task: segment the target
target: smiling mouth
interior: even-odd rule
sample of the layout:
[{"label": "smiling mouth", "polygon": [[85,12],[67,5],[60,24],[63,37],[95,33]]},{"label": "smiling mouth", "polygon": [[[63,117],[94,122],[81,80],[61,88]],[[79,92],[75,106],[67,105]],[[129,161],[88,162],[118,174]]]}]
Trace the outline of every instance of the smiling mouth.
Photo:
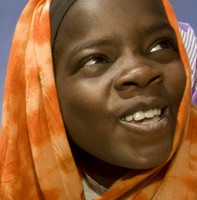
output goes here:
[{"label": "smiling mouth", "polygon": [[163,114],[166,112],[166,108],[155,108],[151,109],[143,111],[138,111],[134,113],[126,115],[126,116],[121,117],[121,119],[120,120],[125,123],[139,124],[144,125],[150,125],[156,123],[162,119],[163,118]]}]

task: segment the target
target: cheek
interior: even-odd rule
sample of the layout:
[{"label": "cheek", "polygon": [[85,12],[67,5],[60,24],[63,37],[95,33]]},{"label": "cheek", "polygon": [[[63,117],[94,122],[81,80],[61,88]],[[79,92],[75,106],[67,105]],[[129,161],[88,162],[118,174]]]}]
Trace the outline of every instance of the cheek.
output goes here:
[{"label": "cheek", "polygon": [[102,100],[95,97],[95,95],[91,95],[88,93],[84,94],[86,91],[79,89],[73,92],[71,91],[72,94],[68,95],[66,94],[61,97],[61,106],[62,114],[66,129],[69,136],[76,145],[82,149],[93,154],[97,155],[101,151],[99,147],[102,142],[107,140],[107,134],[104,134],[108,128],[106,123],[105,125],[106,120],[105,111],[102,105]]},{"label": "cheek", "polygon": [[183,95],[186,83],[186,76],[185,71],[183,65],[181,61],[178,61],[170,65],[168,69],[165,73],[165,80],[166,78],[165,84],[168,91],[172,98],[171,97],[172,102],[171,103],[175,105],[175,103],[178,107],[179,105]]},{"label": "cheek", "polygon": [[63,88],[61,83],[59,86],[60,86],[58,92],[59,100],[61,108],[63,119],[67,128],[71,134],[76,135],[80,132],[80,134],[86,134],[87,130],[90,129],[94,129],[98,128],[97,124],[100,123],[101,119],[105,116],[105,111],[104,98],[103,89],[97,86],[97,87],[93,84],[87,86],[78,80],[77,82],[72,80],[72,84],[67,83],[69,82],[64,82],[64,86]]}]

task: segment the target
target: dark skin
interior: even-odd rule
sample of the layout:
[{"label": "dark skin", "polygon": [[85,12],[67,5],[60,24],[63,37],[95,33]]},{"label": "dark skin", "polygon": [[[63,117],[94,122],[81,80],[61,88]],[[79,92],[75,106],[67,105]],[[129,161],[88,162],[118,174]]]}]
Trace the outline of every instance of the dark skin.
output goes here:
[{"label": "dark skin", "polygon": [[76,160],[81,164],[86,172],[100,184],[109,187],[119,178],[129,170],[144,170],[159,166],[166,162],[171,151],[176,123],[176,117],[185,86],[185,73],[179,55],[176,38],[173,30],[169,24],[160,0],[139,1],[131,0],[78,0],[67,13],[59,29],[54,48],[55,77],[63,119],[68,133]]}]

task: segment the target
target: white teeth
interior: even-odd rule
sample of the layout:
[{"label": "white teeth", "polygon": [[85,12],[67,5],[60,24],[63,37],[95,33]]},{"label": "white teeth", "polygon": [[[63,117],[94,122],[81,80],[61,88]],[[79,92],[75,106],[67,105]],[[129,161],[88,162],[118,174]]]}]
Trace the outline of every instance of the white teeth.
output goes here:
[{"label": "white teeth", "polygon": [[149,118],[154,118],[156,116],[160,116],[161,114],[161,109],[160,109],[154,108],[156,109],[151,109],[147,111],[141,111],[135,112],[133,115],[131,114],[122,119],[125,121],[129,122],[134,121],[138,121],[142,120],[146,118],[151,119]]},{"label": "white teeth", "polygon": [[161,115],[161,109],[155,109],[153,110],[154,114],[154,115],[158,116]]},{"label": "white teeth", "polygon": [[133,115],[129,115],[125,118],[126,122],[127,120],[128,122],[133,120]]},{"label": "white teeth", "polygon": [[145,118],[145,115],[143,111],[140,111],[133,114],[134,121],[139,121]]},{"label": "white teeth", "polygon": [[148,118],[153,118],[155,114],[152,109],[145,112],[145,117]]}]

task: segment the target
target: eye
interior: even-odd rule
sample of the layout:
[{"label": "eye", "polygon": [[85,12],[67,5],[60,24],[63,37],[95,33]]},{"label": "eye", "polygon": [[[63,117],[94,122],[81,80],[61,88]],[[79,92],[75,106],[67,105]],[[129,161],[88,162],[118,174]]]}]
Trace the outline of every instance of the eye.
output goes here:
[{"label": "eye", "polygon": [[155,44],[154,44],[152,48],[151,46],[150,53],[152,53],[166,49],[171,49],[176,50],[174,46],[172,41],[169,39],[164,39],[162,40],[161,40]]},{"label": "eye", "polygon": [[99,55],[94,55],[96,56],[93,56],[89,58],[85,59],[85,61],[83,61],[82,66],[87,67],[94,66],[92,65],[107,63],[107,59],[103,56]]},{"label": "eye", "polygon": [[82,60],[80,70],[82,72],[87,76],[97,76],[102,74],[108,69],[111,62],[110,62],[108,57],[101,55],[92,55]]},{"label": "eye", "polygon": [[165,39],[158,40],[149,48],[148,52],[148,56],[150,59],[160,63],[168,63],[174,61],[181,58],[180,57],[180,56],[178,48],[176,39],[172,38],[163,38]]}]

